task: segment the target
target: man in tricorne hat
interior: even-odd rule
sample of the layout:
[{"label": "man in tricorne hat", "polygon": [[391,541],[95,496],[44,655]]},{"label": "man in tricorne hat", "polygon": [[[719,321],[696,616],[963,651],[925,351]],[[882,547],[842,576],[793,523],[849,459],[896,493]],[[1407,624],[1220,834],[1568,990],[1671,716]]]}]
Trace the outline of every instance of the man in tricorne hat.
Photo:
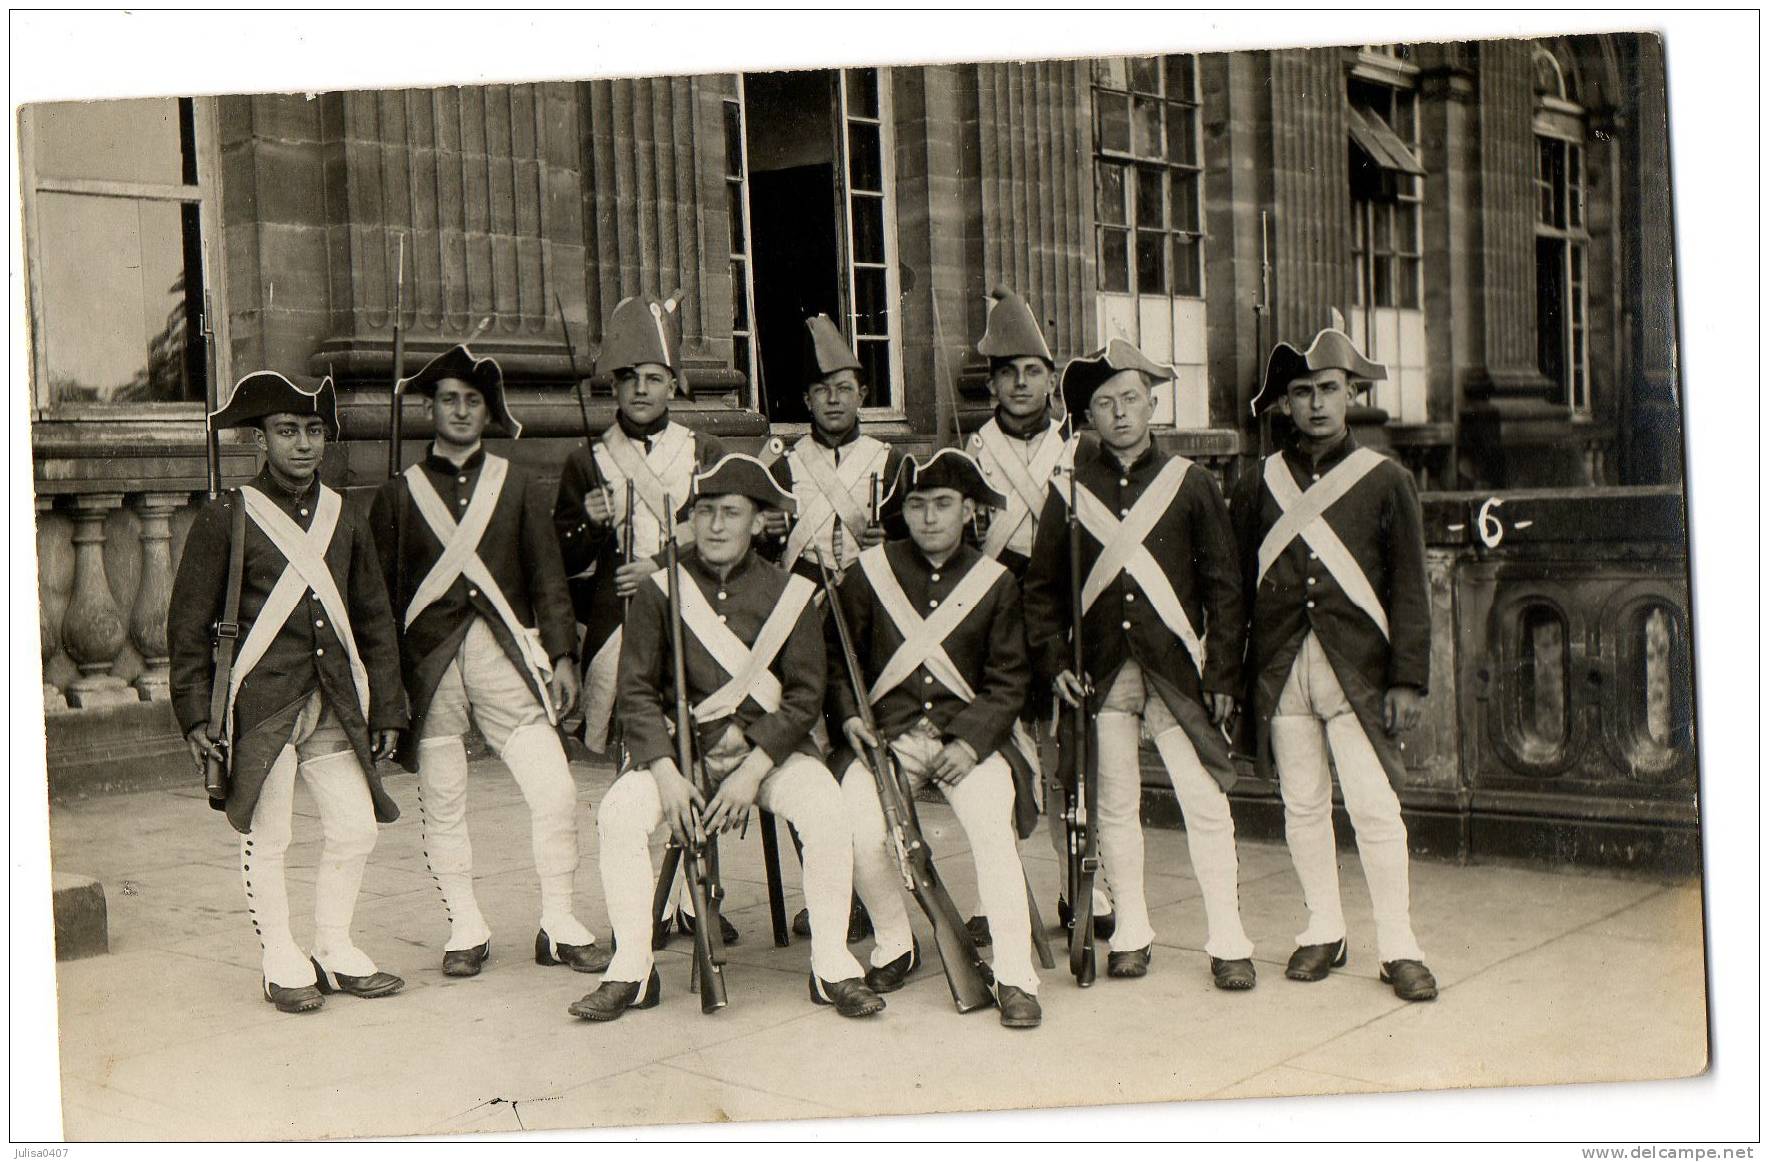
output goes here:
[{"label": "man in tricorne hat", "polygon": [[597,1021],[615,1020],[628,1008],[651,1008],[661,995],[652,949],[650,908],[655,886],[649,851],[650,836],[663,823],[680,842],[692,833],[714,834],[744,823],[757,805],[788,820],[803,838],[804,893],[813,918],[810,997],[851,1017],[871,1015],[885,1005],[867,986],[843,939],[852,885],[852,838],[840,791],[809,735],[822,710],[825,678],[824,642],[810,582],[759,558],[752,550],[767,508],[791,508],[792,502],[755,457],[733,452],[696,477],[686,517],[694,524],[694,542],[680,552],[678,577],[688,698],[696,726],[695,751],[716,791],[707,797],[678,765],[671,727],[675,694],[667,571],[657,570],[634,593],[621,649],[618,710],[626,736],[627,767],[601,803],[599,823],[601,872],[617,950],[599,988],[569,1007],[574,1015]]},{"label": "man in tricorne hat", "polygon": [[1342,330],[1320,331],[1305,352],[1283,342],[1272,351],[1254,407],[1255,416],[1276,405],[1293,429],[1257,472],[1245,472],[1234,491],[1233,515],[1245,573],[1257,721],[1264,724],[1285,807],[1286,835],[1310,918],[1285,971],[1290,980],[1319,981],[1347,961],[1346,927],[1339,896],[1329,751],[1355,835],[1374,913],[1381,979],[1406,1001],[1431,1000],[1438,991],[1410,924],[1407,835],[1394,787],[1405,773],[1397,737],[1417,726],[1430,673],[1430,611],[1420,504],[1411,475],[1400,465],[1357,443],[1345,421],[1353,385],[1385,378],[1385,368],[1365,359]]},{"label": "man in tricorne hat", "polygon": [[470,718],[517,782],[530,811],[532,848],[542,896],[535,962],[593,972],[605,967],[608,955],[573,913],[574,878],[578,864],[577,793],[556,726],[578,697],[574,622],[556,537],[537,483],[527,470],[486,451],[481,440],[491,424],[514,440],[522,427],[509,411],[499,364],[457,345],[437,355],[400,389],[430,399],[435,437],[427,456],[379,489],[371,517],[401,632],[402,660],[413,723],[396,757],[418,775],[425,854],[451,926],[441,962],[445,976],[476,976],[490,953],[490,930],[476,900],[466,812],[469,767],[463,738]]},{"label": "man in tricorne hat", "polygon": [[[582,643],[584,742],[591,751],[608,751],[626,606],[648,575],[662,567],[665,536],[674,536],[680,546],[693,542],[693,524],[678,521],[670,509],[687,498],[695,472],[725,455],[721,441],[671,420],[669,402],[687,388],[680,352],[676,297],[661,302],[647,297],[628,297],[618,302],[609,318],[595,363],[596,373],[612,376],[617,418],[590,447],[573,450],[562,469],[554,515],[576,617],[586,627]],[[685,907],[675,918],[682,931],[692,931],[692,918]],[[722,917],[722,931],[727,944],[739,939],[735,927]],[[634,499],[632,524],[628,527],[626,502],[630,483]]]},{"label": "man in tricorne hat", "polygon": [[[264,997],[285,1012],[311,1012],[334,990],[373,998],[398,992],[404,981],[383,971],[351,939],[350,926],[365,866],[381,823],[398,818],[398,808],[383,789],[373,764],[391,753],[406,719],[395,630],[368,521],[317,478],[327,443],[338,435],[336,393],[329,377],[311,392],[270,370],[243,377],[210,422],[215,428],[252,427],[266,466],[253,481],[203,506],[191,526],[172,591],[167,619],[173,708],[200,768],[212,753],[231,753],[231,781],[223,804],[228,820],[241,835],[240,860],[249,913],[261,941]],[[316,871],[313,945],[303,953],[291,933],[284,868],[297,772],[313,794],[324,836]],[[212,650],[215,633],[237,635],[237,649],[219,722],[211,712],[215,680]],[[224,625],[230,584],[238,583],[237,621]]]},{"label": "man in tricorne hat", "polygon": [[[1071,415],[1090,421],[1098,440],[1078,440],[1073,465],[1084,583],[1081,595],[1071,593],[1067,479],[1052,480],[1024,586],[1029,640],[1036,668],[1054,682],[1059,697],[1074,706],[1087,685],[1092,692],[1098,766],[1098,839],[1117,912],[1106,970],[1111,977],[1142,977],[1150,965],[1153,937],[1143,885],[1139,725],[1160,753],[1183,813],[1191,862],[1204,901],[1211,972],[1216,987],[1242,991],[1255,985],[1252,947],[1238,915],[1238,859],[1227,791],[1235,776],[1223,727],[1233,716],[1244,636],[1240,584],[1227,508],[1211,473],[1155,447],[1149,431],[1155,385],[1176,377],[1171,367],[1154,363],[1127,341],[1113,338],[1102,352],[1074,360],[1065,368],[1061,387]],[[1069,634],[1079,596],[1086,674],[1073,673]]]},{"label": "man in tricorne hat", "polygon": [[878,932],[865,982],[878,994],[897,990],[920,963],[873,775],[858,757],[866,747],[888,746],[912,790],[932,781],[951,805],[969,841],[983,908],[996,937],[993,970],[1002,1025],[1033,1028],[1041,1022],[1028,902],[1014,828],[1014,778],[1003,751],[1023,707],[1028,676],[1019,587],[1007,569],[962,541],[979,505],[1002,506],[1006,499],[989,487],[974,461],[962,451],[946,448],[923,462],[905,459],[892,489],[910,536],[862,552],[838,590],[879,734],[875,737],[863,723],[833,621],[826,631],[830,658],[828,705],[846,740],[850,759],[841,787],[854,828],[854,880]]},{"label": "man in tricorne hat", "polygon": [[[988,386],[995,412],[970,438],[970,450],[988,482],[1005,496],[1005,507],[989,516],[981,552],[1005,565],[1018,581],[1024,577],[1050,480],[1066,450],[1065,424],[1051,404],[1056,381],[1054,359],[1027,300],[1003,285],[993,290],[984,333],[976,348],[989,362]],[[1052,695],[1042,682],[1032,682],[1015,739],[1016,773],[1043,770],[1048,832],[1059,861],[1066,857],[1067,843],[1054,764],[1041,763],[1036,739],[1048,731]],[[1100,939],[1109,939],[1115,923],[1103,877],[1095,884],[1094,929]],[[973,916],[970,927],[981,944],[990,940],[987,921]],[[1058,915],[1064,927],[1072,922],[1069,901],[1059,894]],[[1032,787],[1020,787],[1021,808],[1033,806]],[[1027,835],[1036,821],[1022,809]]]}]

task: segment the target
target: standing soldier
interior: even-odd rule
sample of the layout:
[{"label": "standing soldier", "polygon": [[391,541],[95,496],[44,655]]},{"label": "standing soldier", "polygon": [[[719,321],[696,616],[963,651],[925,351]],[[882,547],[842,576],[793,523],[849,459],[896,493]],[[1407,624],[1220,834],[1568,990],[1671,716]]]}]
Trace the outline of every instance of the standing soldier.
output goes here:
[{"label": "standing soldier", "polygon": [[1405,1001],[1431,1001],[1438,991],[1410,924],[1407,835],[1394,787],[1404,772],[1396,736],[1417,726],[1429,675],[1430,614],[1420,505],[1412,478],[1402,466],[1357,443],[1345,423],[1352,382],[1384,379],[1385,368],[1362,357],[1342,330],[1320,331],[1305,353],[1281,342],[1271,354],[1253,412],[1276,405],[1294,426],[1294,436],[1235,487],[1234,520],[1246,574],[1257,719],[1265,724],[1285,806],[1286,834],[1310,918],[1285,971],[1292,980],[1317,981],[1347,961],[1346,928],[1340,902],[1328,753],[1341,785],[1373,907],[1382,979]]},{"label": "standing soldier", "polygon": [[653,572],[635,593],[620,652],[619,705],[629,765],[602,801],[599,822],[601,873],[617,951],[599,988],[569,1007],[574,1015],[597,1021],[615,1020],[628,1008],[649,1008],[659,1002],[660,986],[652,952],[649,912],[654,890],[649,838],[664,823],[679,843],[693,832],[710,835],[745,822],[756,805],[790,821],[804,841],[804,889],[813,920],[811,998],[852,1018],[877,1013],[885,1004],[868,987],[842,936],[852,888],[852,838],[840,791],[810,739],[810,728],[822,712],[825,676],[824,642],[810,582],[762,560],[752,552],[752,541],[763,531],[763,509],[793,505],[757,458],[734,452],[695,478],[691,504],[681,511],[694,525],[695,542],[680,554],[678,580],[689,703],[696,728],[695,750],[715,791],[708,797],[677,764],[668,708],[674,701],[667,571]]},{"label": "standing soldier", "polygon": [[594,972],[606,967],[607,955],[572,912],[578,849],[576,788],[557,731],[557,720],[576,701],[575,630],[558,547],[540,492],[528,471],[484,450],[480,440],[493,419],[510,439],[522,432],[508,408],[499,365],[458,345],[433,358],[402,390],[430,396],[435,438],[428,455],[379,489],[372,514],[382,562],[402,630],[402,660],[413,725],[396,757],[418,775],[426,857],[451,924],[441,968],[449,976],[477,976],[489,954],[490,931],[475,898],[466,811],[469,767],[463,738],[470,716],[515,779],[530,809],[532,848],[541,891],[540,928],[535,941],[535,962]]},{"label": "standing soldier", "polygon": [[[582,649],[584,740],[591,751],[608,751],[626,604],[652,572],[662,568],[665,537],[673,535],[680,545],[692,544],[694,528],[668,511],[668,499],[687,497],[695,472],[725,454],[721,442],[671,420],[668,403],[686,388],[675,321],[676,297],[663,302],[641,296],[621,299],[610,316],[594,369],[613,378],[617,418],[590,447],[573,450],[562,470],[554,515],[576,618],[586,626]],[[725,920],[721,927],[726,943],[737,942],[736,930]],[[626,522],[629,484],[633,493],[631,526]],[[692,919],[679,914],[678,924],[690,931]]]},{"label": "standing soldier", "polygon": [[[1028,901],[1013,823],[1014,779],[1003,751],[1025,702],[1028,668],[1018,585],[1007,569],[962,542],[979,505],[1002,506],[1006,500],[988,486],[972,458],[946,448],[923,463],[905,460],[891,493],[900,500],[910,537],[863,551],[838,593],[882,739],[864,726],[837,638],[831,645],[830,705],[854,755],[886,744],[913,789],[932,781],[951,805],[970,843],[984,913],[1001,939],[996,942],[993,969],[1003,1026],[1036,1027],[1041,1021]],[[866,982],[878,994],[897,990],[919,962],[874,778],[856,757],[841,781],[853,827],[855,881],[878,933]]]},{"label": "standing soldier", "polygon": [[[1101,353],[1070,362],[1061,385],[1070,415],[1088,417],[1099,440],[1077,441],[1073,464],[1085,581],[1081,595],[1071,594],[1065,484],[1053,482],[1042,514],[1025,585],[1028,634],[1035,665],[1068,704],[1076,704],[1087,682],[1095,691],[1099,793],[1097,826],[1104,867],[1118,909],[1107,968],[1111,977],[1142,977],[1149,970],[1153,938],[1143,887],[1144,846],[1139,816],[1141,794],[1138,724],[1155,743],[1184,814],[1189,854],[1205,905],[1211,973],[1217,988],[1252,989],[1256,975],[1238,909],[1238,868],[1233,821],[1226,792],[1235,776],[1222,726],[1232,717],[1244,637],[1240,584],[1227,508],[1210,472],[1155,448],[1150,435],[1154,384],[1175,378],[1173,368],[1153,363],[1130,343],[1114,338]],[[1067,635],[1079,597],[1087,674],[1073,674]]]},{"label": "standing soldier", "polygon": [[[1005,496],[1005,506],[990,518],[981,544],[982,552],[1007,567],[1017,581],[1024,579],[1048,486],[1065,450],[1064,425],[1050,406],[1056,379],[1053,358],[1030,307],[1022,297],[1006,287],[994,289],[984,334],[976,349],[989,360],[989,389],[995,412],[971,437],[970,448],[987,481]],[[1041,682],[1032,682],[1013,746],[1029,768],[1044,768],[1044,791],[1049,835],[1059,862],[1066,857],[1067,839],[1054,763],[1041,763],[1037,739],[1050,720],[1050,690]],[[1095,881],[1094,930],[1099,939],[1110,939],[1115,924],[1103,877]],[[990,939],[986,919],[974,916],[969,926],[980,944]],[[1072,921],[1069,901],[1059,894],[1058,915],[1064,928]],[[1023,812],[1034,803],[1030,787],[1021,787],[1018,804]],[[1015,762],[1016,778],[1023,764]]]},{"label": "standing soldier", "polygon": [[[231,750],[231,781],[223,804],[228,820],[241,835],[241,868],[249,912],[261,942],[264,997],[284,1013],[316,1010],[333,990],[369,998],[391,995],[404,985],[353,944],[349,931],[365,865],[377,838],[377,822],[392,822],[399,812],[373,769],[407,723],[394,626],[367,521],[316,475],[329,439],[338,435],[336,393],[329,377],[312,392],[269,370],[245,375],[210,421],[215,428],[252,426],[267,464],[254,481],[202,507],[191,526],[172,592],[168,617],[172,705],[200,768],[212,756]],[[314,939],[310,955],[292,937],[284,869],[297,771],[315,798],[324,836],[315,880]],[[213,712],[212,632],[237,636],[239,647],[217,722]],[[237,621],[225,625],[230,589],[237,592]]]}]

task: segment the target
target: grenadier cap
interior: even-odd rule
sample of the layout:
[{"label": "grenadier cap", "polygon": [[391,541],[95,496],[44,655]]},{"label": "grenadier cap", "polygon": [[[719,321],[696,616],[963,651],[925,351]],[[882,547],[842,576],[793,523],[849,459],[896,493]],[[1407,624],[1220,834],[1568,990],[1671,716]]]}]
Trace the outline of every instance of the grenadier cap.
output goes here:
[{"label": "grenadier cap", "polygon": [[1102,350],[1072,360],[1065,366],[1061,380],[1061,392],[1065,407],[1078,424],[1085,415],[1092,396],[1105,381],[1122,371],[1136,371],[1142,374],[1145,384],[1150,387],[1177,378],[1177,373],[1172,366],[1151,361],[1134,344],[1119,338],[1112,338]]},{"label": "grenadier cap", "polygon": [[984,506],[1006,508],[1006,497],[989,485],[977,461],[967,453],[955,448],[944,448],[923,459],[907,456],[902,460],[884,504],[898,506],[912,492],[944,488],[952,489]]},{"label": "grenadier cap", "polygon": [[304,388],[277,372],[270,370],[250,372],[236,382],[223,405],[208,416],[209,425],[216,430],[249,425],[273,414],[318,415],[324,420],[329,437],[335,439],[339,433],[336,389],[329,375],[313,390]]},{"label": "grenadier cap", "polygon": [[804,377],[807,385],[816,382],[844,369],[863,372],[863,366],[852,348],[827,314],[819,314],[806,318],[806,340],[804,348]]},{"label": "grenadier cap", "polygon": [[632,296],[621,300],[610,315],[595,362],[595,372],[612,376],[624,369],[648,363],[667,366],[676,378],[678,391],[686,396],[687,388],[682,368],[676,313],[680,298],[674,295],[661,302],[646,296]]},{"label": "grenadier cap", "polygon": [[991,358],[1037,357],[1054,366],[1054,361],[1035,316],[1024,298],[1006,286],[997,286],[991,293],[991,304],[988,310],[984,335],[977,345],[978,354]]},{"label": "grenadier cap", "polygon": [[1329,327],[1318,332],[1305,352],[1286,342],[1279,342],[1271,352],[1260,389],[1250,404],[1255,417],[1282,397],[1291,380],[1322,370],[1335,369],[1344,370],[1352,383],[1367,383],[1386,379],[1386,366],[1368,360],[1359,352],[1351,339],[1341,328]]},{"label": "grenadier cap", "polygon": [[483,395],[493,418],[511,438],[520,438],[522,427],[509,410],[505,394],[501,368],[494,358],[476,358],[465,344],[458,344],[437,355],[415,374],[401,383],[400,391],[433,396],[441,380],[453,378],[467,383]]},{"label": "grenadier cap", "polygon": [[686,520],[690,515],[694,504],[698,499],[729,495],[745,496],[764,508],[780,509],[790,515],[796,514],[797,506],[792,494],[782,489],[764,464],[755,456],[745,453],[734,452],[727,454],[705,470],[694,475],[688,501],[678,510],[677,519]]}]

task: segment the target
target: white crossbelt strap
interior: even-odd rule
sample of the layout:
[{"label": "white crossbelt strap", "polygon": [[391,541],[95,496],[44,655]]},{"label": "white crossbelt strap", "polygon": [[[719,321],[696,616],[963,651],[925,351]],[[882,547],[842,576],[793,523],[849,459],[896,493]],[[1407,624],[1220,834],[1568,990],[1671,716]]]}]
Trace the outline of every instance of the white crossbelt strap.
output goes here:
[{"label": "white crossbelt strap", "polygon": [[[1183,457],[1176,456],[1168,461],[1122,522],[1086,485],[1076,487],[1077,516],[1081,524],[1103,547],[1083,585],[1083,615],[1121,572],[1129,571],[1164,622],[1179,639],[1201,675],[1205,661],[1204,645],[1163,569],[1143,543],[1177,495],[1192,462]],[[1064,487],[1054,490],[1067,502],[1068,490]]]},{"label": "white crossbelt strap", "polygon": [[614,528],[622,532],[625,521],[624,487],[629,479],[635,483],[634,552],[640,558],[653,556],[663,548],[663,528],[673,528],[678,545],[692,544],[693,526],[687,522],[678,523],[670,506],[685,503],[691,488],[695,463],[693,434],[686,427],[672,422],[653,441],[652,451],[648,455],[616,424],[611,425],[596,443],[593,454],[601,475],[611,491]]},{"label": "white crossbelt strap", "polygon": [[1037,440],[1028,459],[1023,460],[1015,446],[1026,442],[1011,440],[992,418],[973,437],[986,473],[992,476],[998,473],[1006,479],[1006,508],[992,519],[981,551],[995,559],[1028,521],[1034,521],[1042,506],[1049,480],[1063,453],[1065,442],[1062,437],[1060,425],[1052,424]]},{"label": "white crossbelt strap", "polygon": [[862,552],[858,562],[885,612],[904,640],[889,658],[868,691],[868,702],[873,705],[923,665],[956,696],[969,703],[975,699],[975,690],[953,662],[942,644],[1006,570],[995,561],[981,557],[930,617],[924,619],[909,600],[896,577],[882,545]]},{"label": "white crossbelt strap", "polygon": [[[683,622],[731,679],[691,709],[696,721],[712,721],[732,715],[746,698],[752,698],[768,713],[779,711],[783,687],[770,668],[789,637],[814,590],[812,583],[802,576],[791,576],[783,593],[759,631],[753,646],[748,646],[721,620],[697,585],[678,566],[678,584]],[[658,570],[650,579],[667,595],[668,585],[667,570]]]},{"label": "white crossbelt strap", "polygon": [[441,555],[420,583],[404,616],[403,626],[409,628],[423,611],[445,594],[461,575],[479,588],[515,640],[542,699],[550,723],[556,723],[556,715],[546,690],[552,667],[536,628],[523,626],[496,579],[477,551],[500,497],[508,472],[508,460],[488,454],[469,505],[458,524],[417,463],[410,466],[403,473],[417,510],[443,547]]},{"label": "white crossbelt strap", "polygon": [[1264,537],[1258,553],[1258,576],[1260,580],[1299,534],[1323,563],[1349,599],[1369,616],[1387,639],[1390,633],[1386,612],[1359,563],[1324,518],[1326,511],[1383,461],[1381,454],[1370,448],[1357,448],[1305,492],[1298,487],[1281,453],[1266,458],[1263,474],[1264,483],[1283,513]]},{"label": "white crossbelt strap", "polygon": [[325,559],[343,509],[340,495],[321,484],[316,490],[314,521],[306,531],[251,485],[242,486],[240,494],[247,513],[288,562],[240,647],[230,682],[225,736],[231,737],[234,700],[245,678],[262,659],[308,590],[315,592],[346,651],[360,709],[366,719],[369,708],[369,690],[366,669],[362,664],[345,604]]},{"label": "white crossbelt strap", "polygon": [[[826,548],[831,543],[830,526],[838,516],[850,533],[856,533],[870,522],[864,501],[873,474],[881,474],[890,453],[886,444],[862,435],[853,443],[851,453],[839,464],[832,464],[828,455],[808,436],[800,439],[788,456],[800,509],[799,518],[788,536],[781,565],[790,570],[814,540]],[[842,569],[852,560],[858,536],[844,537],[843,560],[834,561],[835,568]]]}]

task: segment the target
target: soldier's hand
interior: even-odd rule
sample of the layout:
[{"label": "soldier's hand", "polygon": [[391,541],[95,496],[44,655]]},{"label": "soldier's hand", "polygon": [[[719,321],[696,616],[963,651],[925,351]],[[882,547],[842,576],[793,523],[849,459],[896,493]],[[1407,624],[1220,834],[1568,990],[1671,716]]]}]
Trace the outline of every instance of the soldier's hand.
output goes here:
[{"label": "soldier's hand", "polygon": [[873,731],[867,729],[862,719],[858,716],[851,716],[843,722],[842,729],[851,749],[858,755],[863,754],[866,747],[877,747],[881,745],[881,741]]},{"label": "soldier's hand", "polygon": [[1082,699],[1087,693],[1085,685],[1071,670],[1064,670],[1055,677],[1053,684],[1053,688],[1060,699],[1069,706],[1079,708]]},{"label": "soldier's hand", "polygon": [[935,781],[948,786],[956,785],[974,769],[979,758],[969,743],[962,739],[955,739],[945,745],[929,764],[929,775]]},{"label": "soldier's hand", "polygon": [[1422,716],[1423,696],[1417,688],[1396,686],[1389,689],[1385,695],[1383,717],[1385,730],[1390,736],[1414,730]]},{"label": "soldier's hand", "polygon": [[653,762],[649,769],[659,797],[664,819],[677,843],[687,843],[691,836],[698,838],[700,832],[700,810],[705,805],[699,790],[682,776],[673,758],[664,757]]},{"label": "soldier's hand", "polygon": [[862,548],[871,548],[881,544],[886,540],[885,530],[878,524],[868,524],[858,533],[858,539]]},{"label": "soldier's hand", "polygon": [[787,536],[789,527],[789,520],[787,514],[782,510],[770,508],[763,510],[764,528],[765,535],[771,538],[783,538]]},{"label": "soldier's hand", "polygon": [[614,510],[605,487],[594,485],[584,497],[584,510],[587,518],[594,525],[605,527],[611,524],[614,518]]},{"label": "soldier's hand", "polygon": [[378,762],[390,758],[393,754],[397,745],[399,732],[393,729],[383,729],[374,732],[372,746],[372,758]]},{"label": "soldier's hand", "polygon": [[615,571],[614,578],[616,595],[624,599],[632,596],[638,589],[640,585],[653,570],[653,564],[646,559],[621,564]]},{"label": "soldier's hand", "polygon": [[217,741],[208,732],[206,721],[191,728],[186,737],[194,760],[200,770],[212,754],[217,758],[221,757]]},{"label": "soldier's hand", "polygon": [[722,780],[708,804],[705,827],[708,833],[715,833],[746,825],[751,809],[755,806],[762,781],[772,769],[772,759],[759,748],[753,748],[737,768]]},{"label": "soldier's hand", "polygon": [[574,659],[569,655],[563,655],[553,660],[553,671],[549,683],[549,691],[556,715],[560,719],[567,717],[575,707],[581,688],[579,676]]},{"label": "soldier's hand", "polygon": [[1235,712],[1236,701],[1232,695],[1207,692],[1204,697],[1212,725],[1221,726],[1228,722]]}]

